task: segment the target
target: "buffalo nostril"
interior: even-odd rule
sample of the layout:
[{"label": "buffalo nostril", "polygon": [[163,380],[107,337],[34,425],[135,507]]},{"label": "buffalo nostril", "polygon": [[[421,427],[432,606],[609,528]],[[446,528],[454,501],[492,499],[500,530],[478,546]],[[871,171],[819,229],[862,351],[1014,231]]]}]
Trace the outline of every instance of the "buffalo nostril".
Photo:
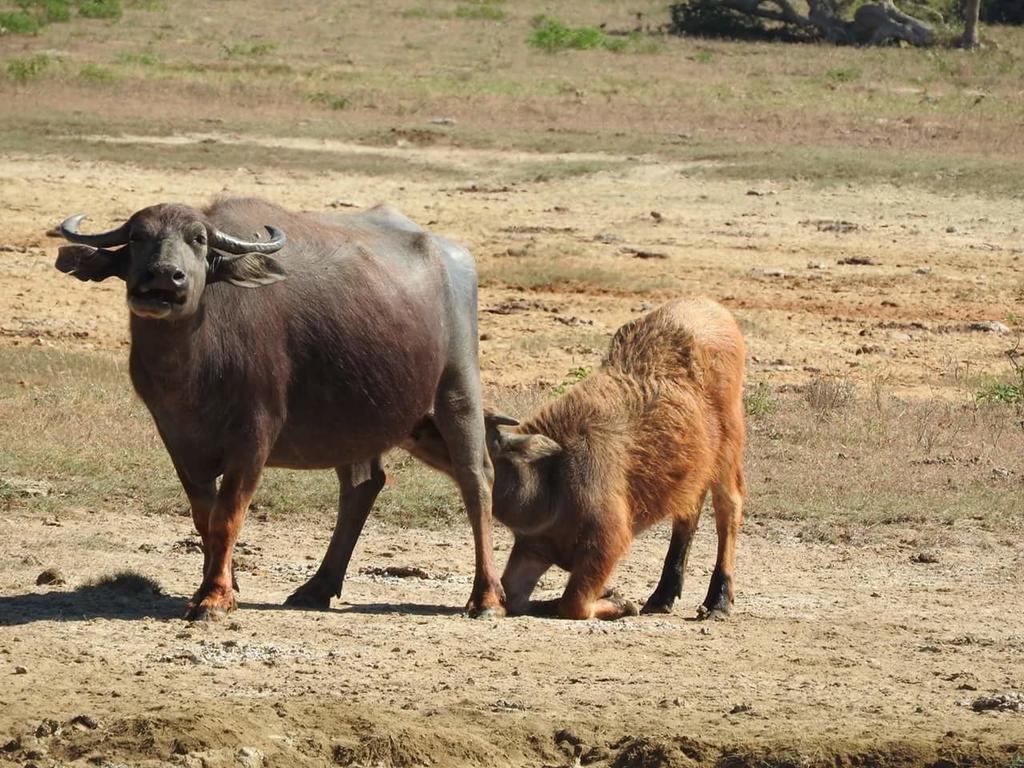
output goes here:
[{"label": "buffalo nostril", "polygon": [[176,286],[180,286],[184,284],[186,280],[186,274],[180,270],[176,270],[172,275],[172,281]]}]

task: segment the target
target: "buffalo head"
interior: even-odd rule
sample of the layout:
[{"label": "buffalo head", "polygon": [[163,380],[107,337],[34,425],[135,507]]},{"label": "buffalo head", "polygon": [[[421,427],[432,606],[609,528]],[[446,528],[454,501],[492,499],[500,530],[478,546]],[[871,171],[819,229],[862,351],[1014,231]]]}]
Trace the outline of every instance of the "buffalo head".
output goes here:
[{"label": "buffalo head", "polygon": [[128,307],[137,316],[154,319],[179,319],[196,312],[206,284],[222,280],[241,287],[258,287],[284,279],[285,272],[278,262],[267,255],[280,250],[286,241],[284,233],[268,225],[269,240],[245,241],[219,231],[199,210],[180,204],[162,204],[139,210],[118,228],[101,234],[80,234],[77,229],[85,214],[68,217],[58,228],[58,234],[76,245],[60,247],[55,267],[84,281],[101,281],[113,276],[126,281]]}]

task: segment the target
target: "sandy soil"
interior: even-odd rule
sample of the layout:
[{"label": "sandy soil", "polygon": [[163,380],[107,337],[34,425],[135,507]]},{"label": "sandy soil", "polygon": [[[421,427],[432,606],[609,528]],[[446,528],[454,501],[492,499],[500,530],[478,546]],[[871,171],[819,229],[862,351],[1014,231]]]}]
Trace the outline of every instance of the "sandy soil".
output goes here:
[{"label": "sandy soil", "polygon": [[[241,547],[243,608],[222,624],[191,626],[178,619],[202,565],[188,517],[152,516],[131,526],[98,512],[62,515],[59,526],[32,519],[6,520],[0,571],[0,674],[0,733],[17,740],[4,755],[17,763],[267,765],[572,765],[574,753],[586,764],[644,766],[707,764],[926,764],[940,759],[1010,764],[1024,740],[1024,712],[972,711],[976,698],[1024,686],[1024,622],[1018,610],[1024,559],[1018,546],[966,528],[936,563],[916,562],[914,547],[898,543],[858,549],[799,541],[780,524],[751,525],[741,541],[738,608],[727,622],[691,621],[711,573],[714,538],[707,526],[692,556],[689,580],[674,615],[606,623],[527,619],[471,621],[458,613],[470,587],[472,556],[469,535],[369,527],[359,547],[343,598],[328,614],[283,610],[280,602],[312,571],[327,534],[326,526],[250,521]],[[617,575],[617,586],[634,599],[644,599],[656,580],[666,538],[659,530],[641,539]],[[80,585],[87,577],[124,567],[158,576],[169,598]],[[38,572],[59,565],[69,583],[62,587],[34,587]],[[423,568],[428,578],[393,578],[374,574],[403,565]],[[541,590],[554,596],[563,576],[550,574]]]},{"label": "sandy soil", "polygon": [[[13,516],[0,522],[0,761],[23,765],[461,765],[570,766],[1021,764],[1024,753],[1024,711],[972,710],[977,698],[1024,688],[1024,616],[1020,610],[1024,557],[1019,543],[964,523],[935,562],[917,562],[913,535],[893,535],[856,548],[798,539],[785,524],[754,521],[741,538],[737,612],[728,622],[690,622],[711,573],[713,538],[707,523],[692,557],[688,585],[674,615],[601,624],[522,619],[471,621],[458,613],[469,592],[472,556],[468,527],[443,533],[369,526],[357,552],[343,599],[328,613],[284,611],[279,604],[315,567],[331,521],[249,521],[243,535],[242,610],[220,625],[191,627],[179,619],[202,563],[187,517],[138,515],[126,521],[101,510],[68,509],[56,521]],[[0,258],[0,343],[53,345],[124,355],[127,326],[120,285],[83,285],[52,270],[56,244],[41,233],[66,215],[87,208],[94,228],[110,226],[141,206],[170,199],[200,202],[222,193],[264,195],[300,209],[389,202],[472,247],[481,265],[482,374],[488,385],[556,383],[575,365],[595,364],[613,328],[663,296],[701,292],[734,307],[750,339],[752,381],[791,385],[825,373],[912,396],[964,397],[978,372],[1002,370],[1011,335],[969,330],[968,323],[1003,319],[1024,304],[1018,207],[1010,201],[942,197],[890,187],[817,189],[805,184],[763,185],[701,178],[694,168],[637,158],[621,170],[507,185],[490,180],[537,157],[408,146],[366,150],[450,165],[478,178],[475,184],[255,170],[170,172],[141,167],[9,155],[0,157],[4,225]],[[642,600],[655,583],[667,537],[659,530],[640,540],[616,579],[628,596]],[[159,579],[165,597],[85,586],[86,580],[127,566]],[[359,570],[419,566],[428,578],[390,578]],[[67,585],[35,586],[44,566],[63,570]],[[557,591],[561,578],[552,574],[542,586]]]}]

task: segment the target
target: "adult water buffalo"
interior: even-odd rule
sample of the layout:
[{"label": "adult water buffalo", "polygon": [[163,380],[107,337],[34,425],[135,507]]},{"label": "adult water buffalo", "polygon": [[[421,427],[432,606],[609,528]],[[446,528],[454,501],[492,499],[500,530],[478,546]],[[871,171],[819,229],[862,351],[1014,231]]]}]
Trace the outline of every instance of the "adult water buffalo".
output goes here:
[{"label": "adult water buffalo", "polygon": [[258,199],[223,199],[202,210],[175,203],[141,209],[115,230],[88,236],[77,231],[84,214],[65,219],[58,232],[75,245],[60,247],[56,268],[85,281],[118,277],[126,282],[131,334],[130,375],[134,387],[150,411],[186,493],[204,549],[204,576],[188,607],[188,619],[215,617],[237,606],[232,550],[264,466],[310,469],[336,468],[341,487],[338,522],[319,572],[287,599],[290,604],[325,608],[340,591],[349,559],[370,509],[385,480],[380,454],[401,442],[431,413],[453,458],[454,471],[473,529],[477,570],[468,608],[472,614],[502,615],[504,595],[492,561],[491,522],[492,466],[486,450],[479,385],[475,269],[470,253],[450,241],[429,234],[395,210],[383,206],[350,216],[298,214]]}]

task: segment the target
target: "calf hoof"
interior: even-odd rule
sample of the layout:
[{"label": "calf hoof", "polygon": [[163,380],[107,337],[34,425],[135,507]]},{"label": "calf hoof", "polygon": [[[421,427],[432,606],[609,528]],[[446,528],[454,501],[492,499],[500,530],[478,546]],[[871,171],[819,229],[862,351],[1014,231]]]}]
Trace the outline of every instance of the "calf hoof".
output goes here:
[{"label": "calf hoof", "polygon": [[640,613],[645,615],[650,614],[671,614],[674,603],[674,598],[664,598],[656,594],[652,594],[641,609]]},{"label": "calf hoof", "polygon": [[604,598],[616,608],[620,613],[620,617],[630,617],[639,615],[639,610],[635,603],[617,593],[612,591],[610,595]]},{"label": "calf hoof", "polygon": [[320,610],[329,610],[330,602],[336,591],[323,585],[314,578],[301,586],[285,599],[285,605],[290,607],[297,608]]}]

